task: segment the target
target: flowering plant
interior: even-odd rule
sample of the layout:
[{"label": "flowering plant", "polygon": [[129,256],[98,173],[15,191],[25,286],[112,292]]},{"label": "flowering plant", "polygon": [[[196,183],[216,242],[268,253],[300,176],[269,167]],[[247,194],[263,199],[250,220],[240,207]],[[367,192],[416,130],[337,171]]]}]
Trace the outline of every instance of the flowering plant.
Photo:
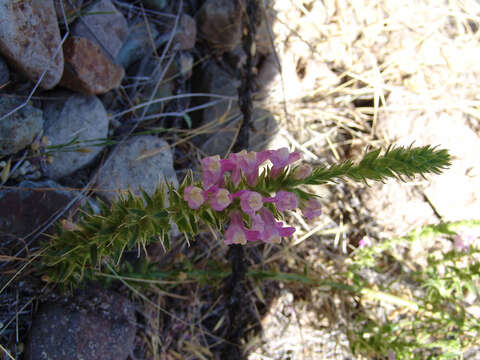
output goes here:
[{"label": "flowering plant", "polygon": [[153,241],[161,241],[165,248],[169,248],[169,233],[173,222],[187,241],[199,233],[201,225],[221,233],[225,244],[246,244],[250,242],[279,243],[282,237],[292,236],[296,228],[284,224],[285,211],[300,208],[304,217],[310,220],[321,214],[322,204],[317,196],[304,190],[302,185],[319,185],[345,178],[360,181],[374,180],[382,181],[390,177],[402,179],[430,173],[440,173],[450,165],[450,156],[447,151],[426,146],[415,148],[389,148],[382,156],[380,150],[369,151],[357,165],[349,160],[339,164],[314,168],[304,163],[296,163],[302,158],[298,152],[289,152],[287,148],[254,152],[243,151],[231,154],[225,159],[215,156],[205,158],[201,161],[202,169],[201,180],[194,181],[193,174],[189,173],[178,188],[167,182],[157,188],[154,194],[148,194],[142,190],[142,197],[129,193],[110,205],[99,200],[100,212],[87,206],[74,226],[58,225],[56,232],[42,250],[42,271],[48,280],[76,285],[86,278],[95,278],[95,274],[105,266],[113,267],[118,266],[125,251],[136,247],[140,250]]}]

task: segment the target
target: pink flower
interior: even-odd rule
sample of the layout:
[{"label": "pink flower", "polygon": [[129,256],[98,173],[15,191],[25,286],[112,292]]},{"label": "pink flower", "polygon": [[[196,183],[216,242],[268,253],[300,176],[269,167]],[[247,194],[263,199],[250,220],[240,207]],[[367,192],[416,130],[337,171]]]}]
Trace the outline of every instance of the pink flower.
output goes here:
[{"label": "pink flower", "polygon": [[[274,217],[272,213],[267,208],[262,208],[259,212],[261,219],[263,222],[263,231],[261,234],[261,240],[268,243],[278,243],[281,241],[281,237],[286,237],[290,236],[295,232],[295,228],[291,227],[284,227],[282,222],[277,222]],[[252,221],[255,227],[259,228],[258,218],[256,221]]]},{"label": "pink flower", "polygon": [[205,202],[205,198],[203,190],[201,188],[194,186],[189,186],[185,188],[184,193],[184,200],[187,201],[189,207],[193,209],[197,209]]},{"label": "pink flower", "polygon": [[243,211],[248,214],[253,214],[259,210],[263,207],[263,196],[257,192],[246,190],[241,190],[231,196],[235,197],[240,197],[240,205]]},{"label": "pink flower", "polygon": [[276,204],[277,209],[281,212],[285,211],[286,210],[292,210],[297,208],[298,204],[296,195],[290,192],[284,191],[282,190],[277,193],[275,197],[273,202],[277,203]]},{"label": "pink flower", "polygon": [[369,236],[366,235],[360,240],[358,246],[359,248],[366,247],[370,247],[372,246],[372,242]]},{"label": "pink flower", "polygon": [[455,239],[455,241],[454,246],[457,251],[468,251],[470,247],[474,242],[474,238],[475,237],[470,234],[458,234]]},{"label": "pink flower", "polygon": [[225,238],[224,242],[229,245],[232,244],[245,244],[249,241],[254,241],[258,240],[259,236],[259,232],[254,230],[249,230],[244,226],[242,217],[240,213],[235,211],[230,214],[230,224],[225,233]]},{"label": "pink flower", "polygon": [[219,156],[216,155],[211,157],[207,157],[201,160],[202,166],[202,184],[204,189],[207,189],[216,184],[222,181],[223,173],[222,168],[222,164]]},{"label": "pink flower", "polygon": [[306,178],[310,175],[312,171],[312,167],[308,164],[300,164],[295,170],[293,177],[296,180],[301,180]]},{"label": "pink flower", "polygon": [[228,207],[231,204],[232,200],[232,196],[227,189],[221,188],[215,188],[210,191],[209,199],[209,203],[213,209],[217,211],[221,211]]},{"label": "pink flower", "polygon": [[320,216],[322,213],[322,205],[320,201],[314,198],[309,200],[302,209],[302,212],[305,217],[309,220],[311,220],[316,217]]},{"label": "pink flower", "polygon": [[273,178],[279,175],[285,167],[300,159],[301,157],[300,153],[296,152],[289,153],[288,148],[284,147],[277,150],[270,151],[270,156],[269,158],[273,165],[270,173]]},{"label": "pink flower", "polygon": [[255,185],[258,178],[259,172],[259,166],[269,158],[270,151],[253,152],[248,152],[245,150],[240,151],[242,152],[237,153],[233,153],[229,155],[226,166],[232,169],[232,180],[234,185],[237,187],[241,180],[242,174],[246,177],[248,182],[251,186]]}]

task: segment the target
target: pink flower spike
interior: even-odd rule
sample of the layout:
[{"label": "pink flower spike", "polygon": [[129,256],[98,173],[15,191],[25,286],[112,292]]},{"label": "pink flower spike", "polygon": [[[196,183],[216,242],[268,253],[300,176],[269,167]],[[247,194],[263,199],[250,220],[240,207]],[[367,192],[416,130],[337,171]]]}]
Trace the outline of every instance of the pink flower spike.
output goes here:
[{"label": "pink flower spike", "polygon": [[277,193],[275,197],[275,201],[277,209],[281,212],[285,211],[286,210],[292,210],[297,208],[298,207],[298,203],[296,195],[290,192],[284,191],[282,190]]},{"label": "pink flower spike", "polygon": [[248,214],[253,214],[257,211],[261,209],[263,206],[263,199],[262,195],[256,192],[247,190],[246,191],[242,191],[242,193],[240,196],[240,205],[243,211]]},{"label": "pink flower spike", "polygon": [[211,194],[209,199],[209,203],[214,210],[218,211],[222,211],[230,205],[232,201],[232,196],[228,191],[227,189],[221,188],[216,188]]},{"label": "pink flower spike", "polygon": [[233,244],[241,244],[243,245],[247,243],[247,241],[255,241],[259,239],[259,232],[254,230],[249,230],[244,226],[242,217],[239,212],[232,212],[230,216],[230,224],[225,233],[225,238],[224,242],[228,245]]},{"label": "pink flower spike", "polygon": [[202,184],[205,190],[207,189],[223,180],[222,178],[223,174],[222,169],[222,164],[219,156],[216,155],[211,157],[207,157],[201,160],[202,166]]},{"label": "pink flower spike", "polygon": [[270,173],[272,177],[278,176],[285,167],[293,163],[301,158],[300,153],[296,152],[289,153],[288,148],[284,147],[277,150],[271,151],[269,158],[273,165]]},{"label": "pink flower spike", "polygon": [[314,198],[308,201],[302,211],[303,214],[309,221],[316,217],[320,216],[322,213],[322,205],[320,201]]},{"label": "pink flower spike", "polygon": [[300,164],[295,170],[293,177],[296,180],[301,180],[306,178],[310,175],[312,171],[312,167],[308,164]]},{"label": "pink flower spike", "polygon": [[189,207],[196,210],[197,209],[205,202],[205,198],[203,190],[201,188],[194,186],[189,186],[185,188],[184,193],[184,200],[187,201]]}]

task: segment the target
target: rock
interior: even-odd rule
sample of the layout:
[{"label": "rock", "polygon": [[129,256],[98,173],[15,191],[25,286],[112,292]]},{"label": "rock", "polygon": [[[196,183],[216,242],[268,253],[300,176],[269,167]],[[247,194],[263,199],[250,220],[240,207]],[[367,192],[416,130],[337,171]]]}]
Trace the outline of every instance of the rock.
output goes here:
[{"label": "rock", "polygon": [[[194,143],[209,155],[217,155],[224,156],[233,141],[238,124],[241,117],[241,113],[237,101],[221,100],[223,101],[207,107],[201,111],[201,122],[203,125],[210,124],[212,130],[207,134],[198,136],[193,139]],[[237,88],[240,84],[240,81],[234,77],[227,71],[223,69],[213,61],[210,61],[203,70],[199,72],[200,76],[196,80],[194,84],[195,88],[194,92],[209,93],[235,97],[237,96]],[[212,97],[208,101],[218,101],[218,98]]]},{"label": "rock", "polygon": [[26,360],[70,360],[85,359],[124,360],[133,352],[136,329],[135,324],[135,314],[134,307],[125,297],[106,290],[87,290],[63,303],[59,302],[42,304],[39,309],[32,324],[31,331],[26,347]]},{"label": "rock", "polygon": [[48,69],[40,85],[44,89],[53,88],[61,79],[64,64],[61,50],[52,60],[55,51],[61,42],[60,33],[52,0],[38,0],[22,1],[0,0],[0,52],[9,60],[11,64],[33,81],[37,81],[44,70]]},{"label": "rock", "polygon": [[220,53],[231,51],[236,45],[240,43],[242,34],[242,8],[238,1],[224,0],[207,0],[202,6],[196,16],[197,25],[200,39],[206,42],[215,52]]},{"label": "rock", "polygon": [[[235,139],[236,133],[242,117],[237,100],[225,100],[221,102],[203,109],[201,119],[203,125],[211,124],[210,130],[208,134],[195,137],[193,141],[204,152],[208,155],[219,155],[222,157],[226,155]],[[238,93],[237,89],[240,85],[240,81],[231,75],[231,74],[211,60],[207,65],[201,75],[196,81],[196,85],[195,92],[208,93],[237,97]],[[277,128],[276,123],[271,114],[266,110],[259,108],[254,108],[252,116],[252,126],[249,133],[250,139],[250,149],[259,150],[267,146],[269,138],[275,135]],[[217,101],[218,98],[211,97],[209,101]]]},{"label": "rock", "polygon": [[125,68],[128,68],[129,66],[142,58],[151,54],[153,50],[152,46],[155,46],[153,42],[158,38],[159,32],[153,24],[148,24],[148,29],[145,21],[131,25],[128,37],[124,43],[116,58],[116,62],[120,64]]},{"label": "rock", "polygon": [[[134,66],[133,73],[137,74],[135,76],[148,78],[148,80],[143,82],[143,86],[139,87],[137,94],[139,102],[144,103],[150,101],[150,97],[153,100],[157,100],[171,96],[172,96],[175,86],[174,81],[172,81],[177,74],[178,69],[175,60],[167,70],[162,79],[152,98],[152,95],[158,82],[164,70],[164,65],[159,58],[152,56],[144,59],[138,66]],[[168,101],[160,101],[150,104],[145,115],[161,114]]]},{"label": "rock", "polygon": [[83,37],[88,39],[94,43],[99,44],[101,49],[105,51],[110,60],[116,57],[128,35],[128,24],[122,13],[117,10],[110,0],[101,0],[94,3],[90,6],[84,9],[84,14],[72,25],[72,35],[78,37]]},{"label": "rock", "polygon": [[122,80],[124,76],[124,69],[120,66],[114,64],[107,58],[96,44],[85,38],[69,37],[64,44],[64,53],[66,66],[60,85],[72,90],[88,95],[102,94],[120,86]]},{"label": "rock", "polygon": [[[230,72],[222,68],[213,61],[212,61],[207,64],[205,70],[201,74],[200,85],[199,83],[200,92],[216,94],[235,97],[239,94],[237,90],[241,83],[239,79],[235,78]],[[232,118],[240,114],[240,112],[237,101],[230,101],[225,100],[218,104],[206,108],[203,112],[203,122],[206,123],[219,119],[221,117],[225,117],[225,119]],[[218,98],[211,97],[210,101],[218,100]]]},{"label": "rock", "polygon": [[[6,118],[0,121],[0,155],[6,155],[15,153],[29,145],[34,139],[37,134],[42,130],[43,124],[42,111],[28,104],[18,110]],[[0,97],[0,117],[6,114],[23,103],[23,102],[13,98]]]},{"label": "rock", "polygon": [[4,244],[8,241],[23,239],[41,229],[51,217],[64,208],[73,197],[72,192],[64,191],[58,184],[51,180],[40,182],[23,181],[18,185],[7,190],[0,190],[0,243]]},{"label": "rock", "polygon": [[144,5],[150,9],[159,11],[164,10],[167,4],[167,0],[143,0]]},{"label": "rock", "polygon": [[[83,4],[83,0],[54,0],[55,9],[58,21],[60,25],[65,25],[64,13],[66,17],[69,25],[78,17]],[[63,11],[61,10],[63,5]]]},{"label": "rock", "polygon": [[173,166],[173,157],[171,151],[167,142],[155,136],[146,135],[144,136],[136,136],[119,145],[112,155],[108,158],[106,163],[98,173],[97,188],[100,189],[99,194],[111,201],[118,197],[118,192],[130,189],[135,194],[140,195],[139,187],[142,187],[147,193],[152,194],[165,177],[171,182],[178,186],[178,181]]},{"label": "rock", "polygon": [[196,40],[197,34],[197,28],[195,20],[187,14],[183,14],[180,19],[179,28],[180,28],[177,32],[174,39],[180,46],[181,50],[190,50],[194,48]]},{"label": "rock", "polygon": [[8,66],[2,58],[0,58],[0,89],[6,84],[7,84],[10,78]]},{"label": "rock", "polygon": [[76,94],[65,94],[65,99],[59,100],[47,101],[44,108],[44,133],[48,138],[52,145],[58,145],[67,144],[75,139],[81,142],[79,145],[73,145],[72,151],[65,151],[60,148],[58,152],[51,152],[52,162],[46,165],[45,173],[49,178],[58,179],[65,176],[87,165],[102,151],[103,146],[88,146],[92,144],[82,142],[91,140],[95,140],[107,138],[108,134],[108,120],[106,111],[101,101],[95,96],[87,96]]}]

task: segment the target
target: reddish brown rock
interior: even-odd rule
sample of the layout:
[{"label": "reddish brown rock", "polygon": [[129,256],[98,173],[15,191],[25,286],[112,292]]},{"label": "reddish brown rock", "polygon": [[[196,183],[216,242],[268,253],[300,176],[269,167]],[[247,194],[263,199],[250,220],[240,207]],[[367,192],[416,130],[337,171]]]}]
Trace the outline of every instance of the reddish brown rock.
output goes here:
[{"label": "reddish brown rock", "polygon": [[207,43],[211,47],[214,52],[221,53],[227,52],[233,49],[240,43],[242,34],[242,8],[240,3],[236,1],[226,0],[207,0],[202,6],[196,15],[196,19],[198,26],[199,38]]},{"label": "reddish brown rock", "polygon": [[126,298],[110,291],[94,288],[81,291],[65,301],[41,305],[32,324],[30,336],[27,342],[25,360],[41,360],[45,359],[58,360],[95,359],[108,360],[126,360],[133,351],[136,330],[135,323],[135,312],[133,304]]},{"label": "reddish brown rock", "polygon": [[129,31],[127,21],[120,11],[114,5],[111,0],[101,0],[92,2],[92,1],[85,2],[85,5],[92,4],[82,10],[82,15],[72,26],[71,32],[72,36],[88,38],[91,41],[99,45],[106,54],[111,58],[115,58],[118,54],[124,42],[127,38]]},{"label": "reddish brown rock", "polygon": [[120,66],[112,63],[104,54],[98,45],[85,38],[71,37],[64,43],[65,70],[60,85],[75,91],[88,95],[95,95],[105,93],[119,86],[124,76],[124,69]]},{"label": "reddish brown rock", "polygon": [[53,0],[36,0],[22,1],[0,0],[0,53],[4,55],[15,68],[33,81],[37,81],[43,72],[48,69],[40,85],[44,89],[51,89],[60,81],[64,64],[62,52],[60,50],[54,59],[53,56],[61,41]]}]

